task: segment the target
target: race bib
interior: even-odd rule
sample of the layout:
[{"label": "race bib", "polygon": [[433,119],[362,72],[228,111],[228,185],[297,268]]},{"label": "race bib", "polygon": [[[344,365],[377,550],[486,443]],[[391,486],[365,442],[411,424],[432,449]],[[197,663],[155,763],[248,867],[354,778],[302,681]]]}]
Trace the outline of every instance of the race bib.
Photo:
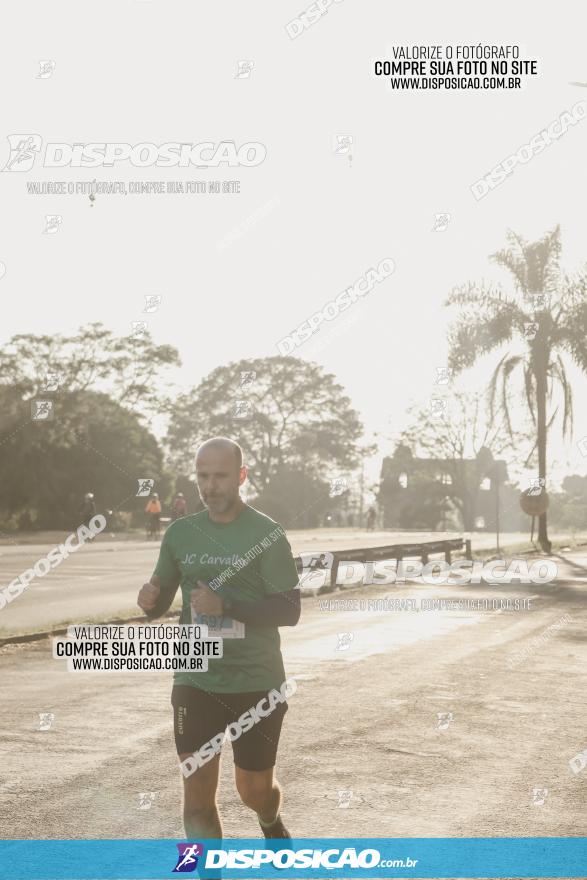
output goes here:
[{"label": "race bib", "polygon": [[192,608],[192,623],[202,625],[208,626],[208,633],[210,637],[219,638],[245,638],[245,624],[230,617],[195,613]]}]

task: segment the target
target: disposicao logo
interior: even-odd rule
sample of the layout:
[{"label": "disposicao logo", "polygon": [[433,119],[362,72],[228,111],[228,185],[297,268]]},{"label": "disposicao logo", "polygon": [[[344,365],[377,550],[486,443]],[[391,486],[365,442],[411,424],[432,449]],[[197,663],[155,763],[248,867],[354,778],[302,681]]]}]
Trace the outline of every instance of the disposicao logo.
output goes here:
[{"label": "disposicao logo", "polygon": [[195,871],[198,863],[198,857],[203,855],[203,846],[198,843],[184,843],[182,844],[177,844],[178,852],[177,864],[173,870],[174,873],[183,873]]}]

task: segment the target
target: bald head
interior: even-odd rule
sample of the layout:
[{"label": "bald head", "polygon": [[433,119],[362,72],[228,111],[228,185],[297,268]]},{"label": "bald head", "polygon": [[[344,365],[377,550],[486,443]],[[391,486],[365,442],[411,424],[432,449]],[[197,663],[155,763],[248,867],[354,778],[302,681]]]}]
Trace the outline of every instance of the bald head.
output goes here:
[{"label": "bald head", "polygon": [[235,458],[237,467],[240,469],[243,464],[243,456],[242,449],[239,444],[229,438],[222,436],[217,436],[204,441],[198,448],[196,454],[196,464],[201,453],[211,449],[215,449],[231,453]]},{"label": "bald head", "polygon": [[246,478],[246,469],[242,465],[243,458],[241,446],[227,437],[213,437],[201,444],[197,449],[195,465],[198,488],[202,500],[212,514],[222,517],[225,515],[230,516],[242,503],[239,493],[240,486]]}]

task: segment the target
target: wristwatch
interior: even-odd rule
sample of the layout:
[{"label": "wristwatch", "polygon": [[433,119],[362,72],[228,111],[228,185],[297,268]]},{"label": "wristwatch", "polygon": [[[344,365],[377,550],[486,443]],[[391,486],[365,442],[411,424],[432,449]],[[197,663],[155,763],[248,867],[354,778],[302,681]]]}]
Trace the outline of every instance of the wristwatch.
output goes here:
[{"label": "wristwatch", "polygon": [[222,606],[222,610],[223,616],[231,616],[234,608],[233,601],[229,598],[221,598]]}]

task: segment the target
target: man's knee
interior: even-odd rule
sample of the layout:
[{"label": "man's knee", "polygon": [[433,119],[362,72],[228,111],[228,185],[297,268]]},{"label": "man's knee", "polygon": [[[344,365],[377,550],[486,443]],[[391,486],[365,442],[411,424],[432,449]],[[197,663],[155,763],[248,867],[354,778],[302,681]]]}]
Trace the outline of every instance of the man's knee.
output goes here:
[{"label": "man's knee", "polygon": [[241,777],[236,780],[236,786],[239,794],[244,805],[252,809],[256,809],[264,805],[271,797],[274,789],[278,786],[271,778],[264,775],[257,777],[252,774],[248,774],[247,777]]}]

